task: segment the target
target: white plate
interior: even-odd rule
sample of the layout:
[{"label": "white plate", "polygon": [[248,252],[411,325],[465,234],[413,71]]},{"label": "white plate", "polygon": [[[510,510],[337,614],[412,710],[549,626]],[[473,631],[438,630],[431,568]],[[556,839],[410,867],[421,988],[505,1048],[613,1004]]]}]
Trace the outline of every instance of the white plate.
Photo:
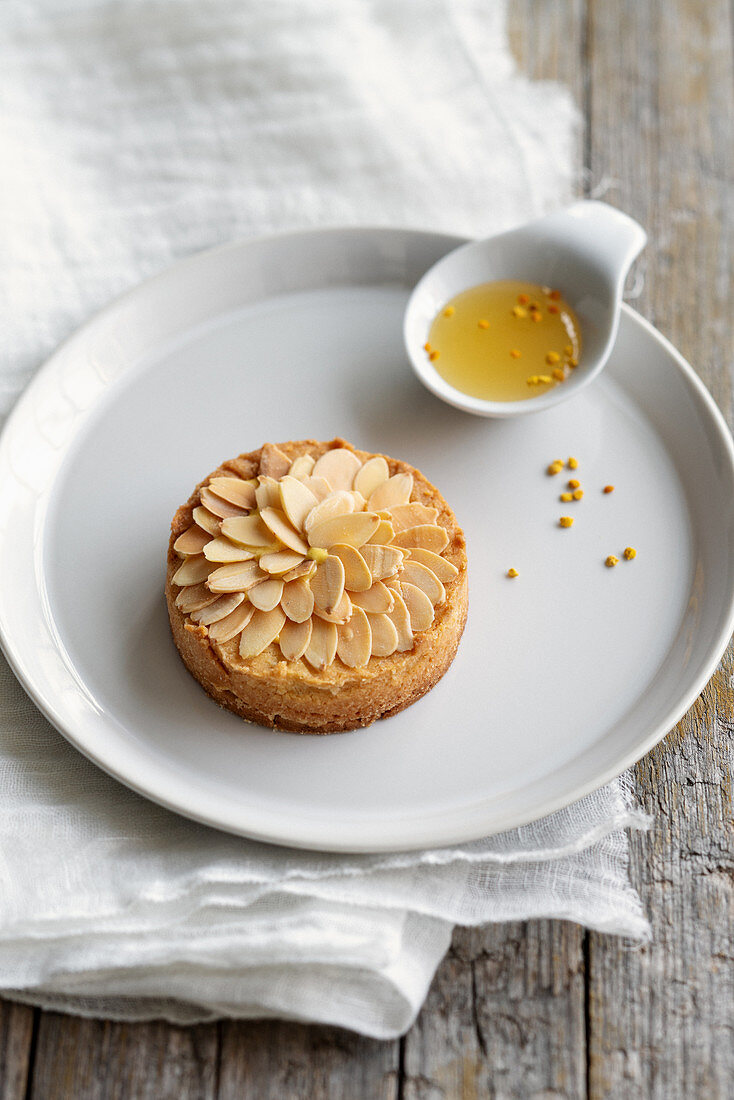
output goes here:
[{"label": "white plate", "polygon": [[[35,379],[11,416],[0,444],[3,539],[0,544],[0,628],[4,650],[33,701],[74,745],[118,779],[172,809],[223,829],[289,845],[347,851],[391,850],[464,841],[545,815],[613,777],[652,747],[687,709],[715,667],[732,629],[734,468],[731,438],[717,409],[689,366],[648,324],[626,309],[613,357],[601,378],[575,398],[539,416],[492,423],[451,409],[425,392],[406,365],[400,326],[409,288],[457,240],[442,235],[388,230],[347,230],[299,234],[235,245],[184,262],[113,304],[62,347]],[[212,704],[184,669],[170,640],[162,592],[169,519],[200,477],[226,458],[268,441],[338,435],[365,449],[385,451],[416,464],[443,490],[465,528],[470,556],[470,617],[458,656],[446,677],[423,701],[367,730],[323,738],[279,734],[246,724]],[[544,475],[549,460],[575,453],[586,497],[573,506],[558,503],[564,478]],[[639,557],[607,570],[603,559],[631,544]],[[556,526],[563,511],[577,517],[570,531]],[[504,578],[509,565],[520,569],[517,581]]]}]

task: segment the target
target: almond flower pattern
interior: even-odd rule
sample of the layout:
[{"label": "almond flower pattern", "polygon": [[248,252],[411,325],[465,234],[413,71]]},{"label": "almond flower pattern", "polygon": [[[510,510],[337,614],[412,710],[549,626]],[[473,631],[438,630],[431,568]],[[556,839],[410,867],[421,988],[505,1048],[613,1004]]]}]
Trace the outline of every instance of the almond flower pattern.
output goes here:
[{"label": "almond flower pattern", "polygon": [[416,634],[431,628],[437,607],[446,600],[445,586],[459,571],[443,554],[450,542],[446,529],[438,523],[438,509],[410,499],[414,489],[412,473],[390,474],[386,459],[378,455],[363,461],[351,450],[337,446],[317,458],[305,453],[292,461],[272,443],[262,448],[259,476],[248,480],[235,476],[213,477],[200,491],[200,503],[193,511],[194,524],[178,537],[173,548],[183,560],[172,579],[179,588],[175,604],[196,629],[206,629],[211,640],[222,644],[238,637],[240,657],[252,659],[276,642],[285,661],[305,659],[316,672],[326,670],[337,658],[350,669],[365,666],[371,658],[412,650]]}]

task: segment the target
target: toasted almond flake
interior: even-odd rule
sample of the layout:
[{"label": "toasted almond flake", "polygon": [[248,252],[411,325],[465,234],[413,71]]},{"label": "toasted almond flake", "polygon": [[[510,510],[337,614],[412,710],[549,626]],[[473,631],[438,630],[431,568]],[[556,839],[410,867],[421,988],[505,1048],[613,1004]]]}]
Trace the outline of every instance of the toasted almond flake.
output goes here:
[{"label": "toasted almond flake", "polygon": [[401,594],[393,589],[394,606],[387,616],[396,628],[398,639],[396,651],[401,652],[410,651],[414,645],[414,638],[409,611]]},{"label": "toasted almond flake", "polygon": [[261,511],[268,507],[281,507],[280,485],[277,480],[269,476],[261,476],[255,493],[257,508]]},{"label": "toasted almond flake", "polygon": [[317,568],[317,564],[315,560],[305,560],[299,565],[289,571],[283,578],[286,583],[300,578],[307,579],[313,576]]},{"label": "toasted almond flake", "polygon": [[393,541],[395,534],[395,530],[391,522],[384,519],[380,519],[380,523],[373,536],[367,541],[371,544],[388,545]]},{"label": "toasted almond flake", "polygon": [[212,603],[201,609],[192,612],[190,616],[193,621],[201,625],[208,626],[217,622],[227,616],[245,600],[244,593],[239,592],[221,596]]},{"label": "toasted almond flake", "polygon": [[280,603],[284,588],[283,580],[272,578],[259,583],[248,591],[248,598],[254,607],[262,611],[270,611]]},{"label": "toasted almond flake", "polygon": [[379,581],[396,573],[403,563],[403,556],[399,549],[388,545],[369,544],[362,547],[361,553],[374,581]]},{"label": "toasted almond flake", "polygon": [[281,629],[278,640],[282,655],[285,659],[293,661],[303,656],[309,643],[312,630],[312,622],[310,618],[305,621],[299,623],[287,620]]},{"label": "toasted almond flake", "polygon": [[208,487],[220,498],[240,508],[251,509],[255,507],[255,491],[256,485],[252,481],[234,477],[218,477],[210,480]]},{"label": "toasted almond flake", "polygon": [[291,461],[277,446],[267,443],[262,446],[260,461],[259,474],[272,477],[278,479],[288,473],[291,465]]},{"label": "toasted almond flake", "polygon": [[385,458],[381,456],[374,456],[365,462],[354,478],[353,488],[360,492],[367,500],[378,486],[389,479],[389,469]]},{"label": "toasted almond flake", "polygon": [[292,476],[288,475],[279,482],[280,498],[280,505],[290,523],[298,530],[302,529],[305,520],[308,515],[317,505],[317,499],[307,486]]},{"label": "toasted almond flake", "polygon": [[312,621],[312,630],[308,645],[303,655],[316,671],[323,671],[332,664],[336,653],[338,638],[336,625],[317,618]]},{"label": "toasted almond flake", "polygon": [[246,591],[262,580],[265,576],[260,569],[257,561],[248,561],[240,563],[235,563],[223,565],[210,574],[207,584],[211,591],[220,593],[240,591]]},{"label": "toasted almond flake", "polygon": [[261,653],[277,638],[285,620],[285,615],[279,606],[269,611],[255,610],[250,620],[242,631],[239,650],[241,657],[245,659],[254,657]]},{"label": "toasted almond flake", "polygon": [[382,509],[391,509],[399,505],[408,503],[413,487],[413,474],[398,473],[379,485],[372,493],[368,499],[369,510],[378,511]]},{"label": "toasted almond flake", "polygon": [[400,584],[400,574],[395,575],[387,578],[382,582],[391,590],[400,593],[401,589]]},{"label": "toasted almond flake", "polygon": [[310,582],[311,589],[313,593],[315,607],[330,614],[334,612],[341,600],[345,585],[345,571],[343,563],[338,556],[330,555],[317,567],[316,572]]},{"label": "toasted almond flake", "polygon": [[403,547],[407,549],[420,548],[439,554],[448,544],[449,538],[445,529],[438,525],[418,525],[396,534],[393,540],[394,545]]},{"label": "toasted almond flake", "polygon": [[331,494],[333,490],[328,481],[321,477],[314,477],[312,476],[304,480],[304,483],[319,501],[324,499]]},{"label": "toasted almond flake", "polygon": [[182,587],[186,587],[198,584],[206,580],[210,573],[212,567],[210,562],[202,555],[198,555],[193,557],[187,558],[172,577],[172,583]]},{"label": "toasted almond flake", "polygon": [[325,611],[314,605],[313,614],[321,619],[338,624],[347,622],[353,612],[353,605],[348,594],[344,592],[339,603],[332,612]]},{"label": "toasted almond flake", "polygon": [[183,588],[179,593],[175,601],[176,606],[185,614],[198,610],[212,603],[218,598],[217,594],[212,594],[203,582],[196,585]]},{"label": "toasted almond flake", "polygon": [[398,647],[398,632],[395,625],[387,614],[367,614],[370,625],[372,642],[371,649],[372,654],[379,657],[390,656]]},{"label": "toasted almond flake", "polygon": [[290,620],[300,623],[310,618],[313,612],[314,604],[314,597],[309,585],[304,579],[296,579],[285,584],[280,602],[284,612]]},{"label": "toasted almond flake", "polygon": [[455,578],[458,574],[458,569],[450,562],[445,558],[428,550],[417,547],[409,551],[411,561],[417,562],[431,570],[440,581],[445,584]]},{"label": "toasted almond flake", "polygon": [[316,461],[313,471],[313,476],[325,478],[334,490],[343,489],[351,489],[356,475],[361,469],[361,462],[353,452],[344,448],[335,448],[326,452]]},{"label": "toasted almond flake", "polygon": [[251,619],[255,609],[248,601],[243,601],[238,607],[225,618],[211,625],[209,629],[209,638],[221,644],[225,643],[238,635]]},{"label": "toasted almond flake", "polygon": [[366,510],[366,499],[360,492],[353,490],[349,492],[354,501],[354,506],[353,511],[361,511]]},{"label": "toasted almond flake", "polygon": [[445,602],[446,598],[446,593],[442,583],[432,571],[415,560],[408,560],[404,565],[400,575],[401,585],[407,582],[419,588],[426,594],[432,605],[437,606]]},{"label": "toasted almond flake", "polygon": [[394,596],[391,590],[381,581],[375,581],[369,590],[362,592],[352,593],[351,598],[354,605],[374,614],[390,612],[394,605]]},{"label": "toasted almond flake", "polygon": [[398,505],[390,510],[390,517],[396,532],[420,525],[434,525],[439,517],[437,508],[427,506],[419,502],[407,503],[409,504]]},{"label": "toasted almond flake", "polygon": [[258,560],[261,569],[268,573],[273,575],[282,576],[292,571],[304,562],[303,555],[287,549],[263,555]]},{"label": "toasted almond flake", "polygon": [[236,545],[227,538],[221,537],[210,540],[204,548],[204,554],[209,561],[219,563],[241,562],[254,559],[254,555],[252,551]]},{"label": "toasted almond flake", "polygon": [[221,519],[243,516],[246,510],[226,501],[211,491],[208,487],[205,486],[200,489],[200,496],[201,504],[209,510],[213,514]]},{"label": "toasted almond flake", "polygon": [[312,472],[315,461],[314,457],[309,454],[305,454],[295,459],[291,465],[288,472],[289,475],[301,481],[310,476]]},{"label": "toasted almond flake", "polygon": [[337,516],[350,514],[355,512],[355,502],[351,493],[343,490],[333,491],[326,499],[315,504],[306,517],[303,524],[304,531],[308,533],[315,524]]},{"label": "toasted almond flake", "polygon": [[272,533],[263,523],[258,513],[251,515],[225,519],[222,523],[221,532],[225,537],[238,544],[247,548],[256,547],[269,547],[272,543]]},{"label": "toasted almond flake", "polygon": [[196,555],[202,553],[205,546],[211,539],[211,535],[207,532],[197,525],[192,525],[175,540],[174,549],[178,554],[185,555]]},{"label": "toasted almond flake", "polygon": [[193,509],[192,517],[197,525],[214,537],[218,536],[220,532],[221,520],[206,508],[200,505]]},{"label": "toasted almond flake", "polygon": [[433,622],[434,612],[431,602],[425,592],[413,584],[401,581],[402,598],[410,616],[411,629],[414,633],[427,630]]},{"label": "toasted almond flake", "polygon": [[338,639],[337,644],[337,654],[342,663],[350,668],[363,667],[368,663],[372,649],[371,627],[367,616],[361,608],[355,606],[350,620],[337,628]]},{"label": "toasted almond flake", "polygon": [[372,575],[360,551],[353,547],[345,544],[335,544],[330,549],[330,553],[341,559],[345,572],[345,588],[349,591],[358,592],[368,590],[372,583]]},{"label": "toasted almond flake", "polygon": [[308,539],[311,546],[328,548],[337,543],[350,545],[359,548],[368,541],[380,525],[379,517],[372,512],[362,512],[338,516],[325,520],[314,525],[308,533]]},{"label": "toasted almond flake", "polygon": [[282,511],[273,507],[268,507],[261,512],[261,518],[263,522],[284,546],[305,556],[308,551],[308,546],[289,522]]}]

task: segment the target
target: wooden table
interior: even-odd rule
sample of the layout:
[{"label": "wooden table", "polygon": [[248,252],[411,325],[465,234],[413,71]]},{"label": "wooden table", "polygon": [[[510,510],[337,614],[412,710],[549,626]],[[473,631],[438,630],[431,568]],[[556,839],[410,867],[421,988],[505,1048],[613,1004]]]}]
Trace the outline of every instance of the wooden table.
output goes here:
[{"label": "wooden table", "polygon": [[[488,1097],[545,1100],[562,1098],[696,1100],[734,1096],[734,863],[731,832],[730,747],[734,723],[732,651],[684,720],[636,769],[639,799],[656,819],[651,834],[632,837],[632,876],[653,922],[654,942],[641,948],[561,922],[520,923],[457,932],[416,1025],[401,1042],[372,1042],[337,1029],[265,1022],[212,1024],[183,1030],[160,1023],[130,1025],[82,1020],[0,1003],[0,1100],[244,1100],[342,1100],[429,1100]],[[651,240],[639,266],[645,282],[635,306],[689,358],[732,423],[734,184],[732,168],[732,13],[726,0],[516,0],[509,5],[512,42],[520,65],[533,79],[554,78],[570,84],[586,119],[578,153],[585,194],[602,194],[645,224]]]}]

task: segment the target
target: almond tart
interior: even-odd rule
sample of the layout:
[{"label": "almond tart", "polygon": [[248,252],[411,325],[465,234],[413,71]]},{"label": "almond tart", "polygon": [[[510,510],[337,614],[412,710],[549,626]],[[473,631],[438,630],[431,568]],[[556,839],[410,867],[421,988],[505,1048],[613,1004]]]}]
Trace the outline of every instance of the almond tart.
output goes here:
[{"label": "almond tart", "polygon": [[166,594],[173,639],[188,670],[215,701],[248,721],[280,729],[319,735],[358,728],[400,711],[428,692],[446,672],[456,653],[467,615],[467,568],[464,536],[452,511],[437,489],[416,468],[388,456],[357,451],[342,439],[329,442],[305,441],[270,444],[226,462],[204,480],[174,516],[168,554]]}]

